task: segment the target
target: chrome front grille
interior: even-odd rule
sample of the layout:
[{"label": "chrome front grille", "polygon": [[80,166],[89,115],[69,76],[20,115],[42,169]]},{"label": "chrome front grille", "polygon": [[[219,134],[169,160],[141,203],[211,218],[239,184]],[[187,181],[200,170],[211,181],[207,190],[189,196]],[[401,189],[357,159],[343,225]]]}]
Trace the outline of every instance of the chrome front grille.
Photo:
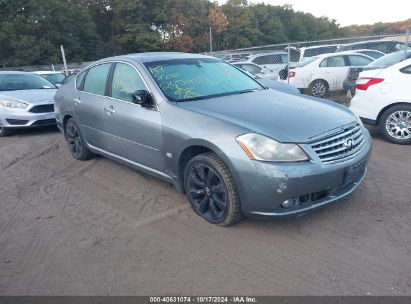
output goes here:
[{"label": "chrome front grille", "polygon": [[337,161],[341,161],[345,159],[350,158],[359,153],[364,147],[366,143],[362,129],[358,123],[356,125],[348,127],[343,130],[338,134],[334,134],[326,138],[321,139],[312,143],[311,142],[311,146],[323,163],[328,163]]}]

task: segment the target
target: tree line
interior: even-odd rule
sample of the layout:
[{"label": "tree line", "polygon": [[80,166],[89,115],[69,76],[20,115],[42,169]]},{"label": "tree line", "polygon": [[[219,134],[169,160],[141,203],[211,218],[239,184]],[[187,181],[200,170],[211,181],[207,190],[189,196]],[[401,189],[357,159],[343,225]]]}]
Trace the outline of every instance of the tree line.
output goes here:
[{"label": "tree line", "polygon": [[342,28],[335,21],[325,17],[317,18],[311,14],[295,11],[290,5],[276,6],[265,4],[250,4],[245,0],[229,0],[223,5],[207,0],[12,0],[0,0],[0,67],[48,64],[61,62],[60,45],[64,45],[68,62],[87,61],[118,54],[138,52],[171,50],[191,52],[204,52],[209,50],[209,27],[213,34],[213,50],[232,49],[294,41],[327,39],[346,36],[359,32],[371,31],[367,28]]}]

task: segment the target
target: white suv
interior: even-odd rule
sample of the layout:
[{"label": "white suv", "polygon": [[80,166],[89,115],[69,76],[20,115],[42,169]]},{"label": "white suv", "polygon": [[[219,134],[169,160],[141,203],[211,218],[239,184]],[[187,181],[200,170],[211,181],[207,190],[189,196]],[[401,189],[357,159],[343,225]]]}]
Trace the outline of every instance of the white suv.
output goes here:
[{"label": "white suv", "polygon": [[372,125],[379,126],[381,132],[386,139],[394,143],[401,144],[411,144],[411,59],[408,59],[384,69],[377,69],[361,72],[356,83],[356,94],[351,102],[350,109],[360,117],[364,122]]}]

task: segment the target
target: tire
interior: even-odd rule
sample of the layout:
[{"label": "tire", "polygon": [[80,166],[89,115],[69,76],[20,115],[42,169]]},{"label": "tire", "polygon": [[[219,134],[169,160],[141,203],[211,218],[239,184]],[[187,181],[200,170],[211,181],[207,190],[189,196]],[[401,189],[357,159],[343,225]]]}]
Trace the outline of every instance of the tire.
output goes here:
[{"label": "tire", "polygon": [[10,129],[3,127],[3,126],[0,121],[0,137],[6,137],[10,135],[11,133]]},{"label": "tire", "polygon": [[95,154],[88,150],[84,139],[77,124],[73,118],[70,118],[65,125],[64,131],[65,137],[72,155],[75,159],[84,161],[94,158]]},{"label": "tire", "polygon": [[385,139],[391,142],[396,144],[407,145],[411,144],[411,105],[405,105],[400,105],[394,106],[386,110],[382,115],[379,122],[379,128],[381,133]]},{"label": "tire", "polygon": [[310,94],[315,97],[324,98],[328,96],[329,94],[329,86],[327,82],[323,80],[315,80],[310,84],[309,89]]},{"label": "tire", "polygon": [[187,196],[195,212],[210,223],[225,227],[230,226],[240,221],[243,217],[237,187],[233,178],[228,168],[220,158],[214,153],[208,152],[194,157],[188,163],[185,168],[184,177],[184,183]]}]

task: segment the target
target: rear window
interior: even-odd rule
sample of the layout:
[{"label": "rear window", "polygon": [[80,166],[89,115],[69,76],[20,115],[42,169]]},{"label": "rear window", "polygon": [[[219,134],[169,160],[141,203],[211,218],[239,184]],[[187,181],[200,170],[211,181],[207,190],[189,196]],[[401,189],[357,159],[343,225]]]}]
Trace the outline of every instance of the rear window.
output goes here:
[{"label": "rear window", "polygon": [[326,58],[326,59],[321,62],[320,67],[345,67],[346,65],[345,61],[343,56],[334,56],[332,57]]},{"label": "rear window", "polygon": [[337,48],[337,46],[324,46],[326,47],[321,47],[305,49],[304,52],[303,57],[310,57],[317,56],[323,54],[333,53],[336,52]]},{"label": "rear window", "polygon": [[7,91],[26,90],[41,89],[45,89],[56,88],[54,85],[44,78],[38,75],[34,74],[4,74],[0,76],[0,91]]},{"label": "rear window", "polygon": [[401,62],[406,59],[407,59],[411,58],[411,51],[399,51],[401,52],[397,52],[390,54],[386,55],[370,63],[368,66],[373,67],[381,68],[385,68]]},{"label": "rear window", "polygon": [[298,63],[297,67],[303,67],[309,64],[319,58],[317,57],[310,57],[308,58],[304,58]]},{"label": "rear window", "polygon": [[84,81],[83,89],[86,93],[87,92],[99,95],[105,95],[105,91],[107,78],[108,74],[111,64],[107,63],[108,64],[101,64],[97,66],[90,68],[88,72]]},{"label": "rear window", "polygon": [[270,55],[264,55],[256,57],[253,61],[254,63],[259,65],[272,64],[278,64],[287,63],[288,59],[288,55],[286,54],[274,54]]}]

